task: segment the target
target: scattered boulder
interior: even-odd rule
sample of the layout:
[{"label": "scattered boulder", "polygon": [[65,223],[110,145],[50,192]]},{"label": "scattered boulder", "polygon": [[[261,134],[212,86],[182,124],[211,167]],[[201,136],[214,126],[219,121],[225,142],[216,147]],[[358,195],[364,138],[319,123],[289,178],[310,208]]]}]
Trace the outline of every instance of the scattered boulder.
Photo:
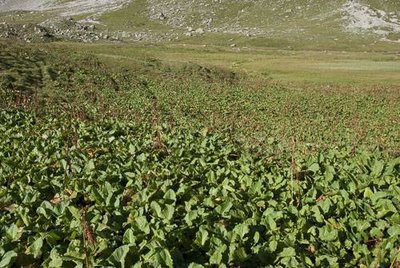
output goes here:
[{"label": "scattered boulder", "polygon": [[200,34],[204,34],[204,32],[205,32],[203,28],[199,28],[195,30],[195,33]]}]

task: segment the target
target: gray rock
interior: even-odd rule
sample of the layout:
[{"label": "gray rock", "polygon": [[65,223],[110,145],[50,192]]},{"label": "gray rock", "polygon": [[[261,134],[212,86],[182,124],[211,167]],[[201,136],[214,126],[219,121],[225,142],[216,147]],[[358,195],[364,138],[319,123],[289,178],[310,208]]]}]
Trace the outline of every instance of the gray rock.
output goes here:
[{"label": "gray rock", "polygon": [[195,33],[200,34],[204,34],[204,32],[205,32],[203,28],[200,28],[196,29]]}]

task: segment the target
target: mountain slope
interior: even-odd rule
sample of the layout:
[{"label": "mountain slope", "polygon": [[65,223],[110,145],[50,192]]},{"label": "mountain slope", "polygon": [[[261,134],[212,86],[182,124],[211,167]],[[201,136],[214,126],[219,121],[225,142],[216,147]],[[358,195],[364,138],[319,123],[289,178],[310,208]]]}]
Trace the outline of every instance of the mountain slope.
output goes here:
[{"label": "mountain slope", "polygon": [[234,33],[250,35],[273,36],[310,37],[321,35],[339,36],[344,33],[359,34],[373,34],[380,37],[387,37],[392,33],[400,33],[400,2],[388,1],[377,2],[373,1],[329,1],[319,0],[287,1],[283,0],[277,1],[266,0],[246,1],[208,1],[204,0],[200,1],[166,0],[168,1],[148,0],[150,18],[161,21],[165,24],[175,27],[181,27],[204,28],[205,31],[216,32]]},{"label": "mountain slope", "polygon": [[0,11],[6,12],[11,11],[16,11],[20,10],[25,11],[54,11],[57,15],[64,16],[71,16],[92,13],[97,13],[108,12],[122,7],[124,3],[128,2],[130,0],[85,0],[63,1],[35,0],[0,0]]},{"label": "mountain slope", "polygon": [[400,2],[391,0],[340,0],[336,1],[318,0],[305,0],[299,1],[281,0],[277,1],[269,0],[116,0],[109,1],[81,0],[64,0],[56,2],[45,0],[0,0],[0,19],[7,21],[6,15],[15,10],[37,11],[21,13],[22,17],[34,17],[39,24],[44,20],[57,24],[62,17],[75,17],[90,23],[96,23],[98,29],[123,40],[140,40],[151,41],[189,39],[194,36],[212,36],[224,34],[273,40],[283,44],[304,42],[312,45],[344,43],[350,44],[355,40],[360,40],[366,44],[381,41],[400,42]]}]

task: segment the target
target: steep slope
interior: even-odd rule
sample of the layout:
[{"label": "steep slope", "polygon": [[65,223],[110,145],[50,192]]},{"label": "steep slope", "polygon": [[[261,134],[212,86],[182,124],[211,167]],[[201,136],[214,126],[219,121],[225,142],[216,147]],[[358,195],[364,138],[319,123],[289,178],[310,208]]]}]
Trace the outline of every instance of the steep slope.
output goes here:
[{"label": "steep slope", "polygon": [[84,14],[91,13],[98,13],[108,12],[122,7],[124,3],[128,2],[130,0],[85,0],[63,1],[35,0],[0,0],[0,11],[4,12],[21,10],[24,11],[54,11],[57,15],[64,16],[71,16]]},{"label": "steep slope", "polygon": [[34,10],[35,11],[44,10],[46,5],[49,2],[45,0],[30,1],[20,0],[0,0],[0,11],[7,12],[5,11],[23,10],[30,11]]},{"label": "steep slope", "polygon": [[[360,44],[368,44],[380,41],[400,42],[400,2],[392,0],[340,0],[336,1],[318,0],[304,0],[300,1],[282,0],[133,0],[60,0],[55,2],[48,0],[0,0],[0,11],[9,12],[17,10],[38,11],[33,13],[27,12],[19,15],[23,17],[33,17],[40,22],[47,20],[45,25],[49,25],[49,17],[51,23],[56,24],[60,17],[75,17],[90,23],[97,23],[99,31],[105,32],[119,40],[139,40],[152,41],[189,39],[194,36],[205,36],[230,35],[275,40],[281,44],[303,43],[312,45],[329,46],[334,46],[339,43],[352,44],[354,40],[358,40]],[[0,12],[0,19],[7,21]]]},{"label": "steep slope", "polygon": [[400,2],[390,1],[327,1],[319,0],[289,1],[285,0],[275,1],[268,0],[242,1],[223,0],[219,1],[194,1],[172,0],[166,1],[148,0],[150,18],[161,21],[166,24],[175,27],[203,28],[205,31],[267,36],[289,36],[293,38],[312,38],[321,35],[339,36],[345,34],[372,34],[378,37],[387,37],[391,34],[400,32]]}]

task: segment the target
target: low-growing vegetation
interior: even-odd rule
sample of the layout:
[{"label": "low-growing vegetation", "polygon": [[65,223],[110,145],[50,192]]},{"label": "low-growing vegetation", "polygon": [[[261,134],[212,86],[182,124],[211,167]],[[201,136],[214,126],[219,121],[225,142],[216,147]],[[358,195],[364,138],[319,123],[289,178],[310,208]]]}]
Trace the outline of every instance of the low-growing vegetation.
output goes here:
[{"label": "low-growing vegetation", "polygon": [[166,62],[149,56],[117,64],[100,56],[87,53],[72,53],[66,47],[8,46],[3,44],[0,59],[0,267],[295,267],[397,267],[400,263],[400,139],[400,97],[398,88],[389,84],[365,88],[348,85],[336,86],[328,85],[309,88],[279,83],[223,68],[191,63]]},{"label": "low-growing vegetation", "polygon": [[101,266],[128,267],[196,267],[217,265],[234,267],[277,266],[287,267],[312,266],[350,267],[384,263],[389,264],[397,259],[400,233],[399,205],[400,201],[400,158],[393,158],[380,151],[354,151],[350,146],[329,150],[307,157],[285,150],[277,143],[271,140],[265,150],[246,149],[221,135],[189,130],[180,130],[107,120],[95,123],[67,119],[40,118],[21,112],[6,112],[1,112],[0,157],[1,185],[0,189],[1,227],[0,253],[3,257],[1,267],[11,264],[52,267]]},{"label": "low-growing vegetation", "polygon": [[[109,117],[118,118],[122,120],[149,123],[166,123],[178,127],[199,129],[207,128],[211,131],[224,132],[238,140],[252,144],[263,145],[268,138],[274,138],[290,149],[294,140],[307,151],[317,151],[322,147],[349,146],[373,149],[377,147],[399,154],[400,134],[400,92],[398,87],[393,85],[358,86],[351,84],[310,86],[306,88],[296,84],[286,85],[222,68],[213,67],[190,63],[165,62],[149,56],[138,59],[133,58],[120,64],[88,53],[72,53],[68,48],[50,48],[46,50],[33,47],[4,46],[0,67],[8,70],[0,74],[0,93],[5,101],[0,106],[29,109],[39,114],[58,114],[62,111],[76,117],[94,121]],[[24,81],[37,81],[25,85]],[[36,80],[30,77],[35,73]],[[27,57],[27,53],[35,55]]]}]

